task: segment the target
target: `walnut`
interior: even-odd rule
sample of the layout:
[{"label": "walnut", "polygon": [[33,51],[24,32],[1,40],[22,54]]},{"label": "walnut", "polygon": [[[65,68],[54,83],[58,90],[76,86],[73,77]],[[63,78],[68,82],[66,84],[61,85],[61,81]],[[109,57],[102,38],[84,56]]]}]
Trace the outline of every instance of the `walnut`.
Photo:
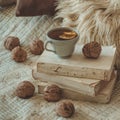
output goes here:
[{"label": "walnut", "polygon": [[73,103],[68,100],[63,100],[59,102],[56,104],[56,111],[57,115],[67,118],[72,116],[74,114],[75,110]]},{"label": "walnut", "polygon": [[46,86],[44,89],[44,99],[48,101],[49,102],[55,102],[60,100],[62,96],[62,92],[61,87],[60,89],[57,85],[51,84],[53,85]]},{"label": "walnut", "polygon": [[35,89],[34,85],[32,83],[28,81],[24,81],[20,83],[19,83],[15,92],[16,93],[16,97],[17,96],[24,99],[32,97],[34,93]]},{"label": "walnut", "polygon": [[44,49],[44,45],[43,41],[42,41],[38,39],[39,40],[34,40],[30,45],[30,49],[31,53],[37,55],[41,55],[43,53]]},{"label": "walnut", "polygon": [[20,42],[19,38],[12,36],[10,36],[6,38],[4,44],[5,48],[9,50],[11,50],[17,46],[20,46]]},{"label": "walnut", "polygon": [[27,52],[19,46],[17,47],[15,47],[12,51],[12,59],[16,61],[17,62],[24,62],[27,58]]},{"label": "walnut", "polygon": [[82,51],[85,57],[97,59],[100,55],[102,49],[100,44],[99,43],[94,41],[95,42],[92,42],[88,43],[83,46]]}]

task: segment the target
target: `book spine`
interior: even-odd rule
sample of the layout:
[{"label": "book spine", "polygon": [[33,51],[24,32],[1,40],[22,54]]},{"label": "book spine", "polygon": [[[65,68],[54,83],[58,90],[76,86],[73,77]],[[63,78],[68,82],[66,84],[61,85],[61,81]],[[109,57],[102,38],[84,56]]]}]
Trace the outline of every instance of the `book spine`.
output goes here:
[{"label": "book spine", "polygon": [[52,75],[48,74],[35,72],[33,69],[33,78],[39,80],[43,82],[47,82],[54,83],[58,84],[66,88],[69,88],[77,92],[88,95],[93,96],[97,95],[98,92],[101,86],[101,82],[100,80],[96,80],[88,79],[86,80],[82,78],[80,78],[67,77],[61,76]]},{"label": "book spine", "polygon": [[[109,102],[110,98],[110,97],[102,95],[98,97],[99,96],[94,97],[87,95],[82,94],[78,92],[72,90],[68,88],[62,88],[63,90],[63,98],[67,99],[78,100],[87,101],[91,102],[104,103],[104,104]],[[38,92],[39,94],[43,94],[44,92],[43,93],[44,88],[50,83],[42,82],[38,84]]]},{"label": "book spine", "polygon": [[108,81],[110,80],[111,73],[110,72],[106,70],[102,70],[93,68],[84,68],[84,67],[82,68],[74,66],[69,66],[69,67],[64,65],[60,65],[56,64],[58,65],[52,64],[42,63],[38,63],[37,66],[37,71],[39,72],[51,74],[65,76],[67,76],[81,78],[97,79]]}]

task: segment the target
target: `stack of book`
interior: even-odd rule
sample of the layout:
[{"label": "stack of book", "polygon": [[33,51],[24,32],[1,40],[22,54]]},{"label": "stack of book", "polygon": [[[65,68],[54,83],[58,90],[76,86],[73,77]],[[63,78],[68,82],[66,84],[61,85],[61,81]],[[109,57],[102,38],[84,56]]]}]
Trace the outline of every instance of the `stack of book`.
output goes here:
[{"label": "stack of book", "polygon": [[112,46],[104,46],[102,47],[102,51],[98,59],[92,59],[84,57],[83,52],[82,54],[82,49],[83,45],[77,44],[74,52],[72,56],[69,58],[63,59],[65,58],[61,58],[54,53],[48,51],[44,51],[44,53],[40,56],[38,61],[37,62],[36,69],[33,70],[33,78],[39,80],[40,82],[38,86],[38,89],[39,93],[43,93],[43,90],[46,85],[51,84],[56,84],[62,88],[63,90],[63,95],[65,98],[69,98],[75,100],[79,100],[92,101],[101,103],[105,103],[109,102],[111,97],[112,91],[113,90],[116,79],[117,74],[114,68],[116,57],[116,50],[117,49]]}]

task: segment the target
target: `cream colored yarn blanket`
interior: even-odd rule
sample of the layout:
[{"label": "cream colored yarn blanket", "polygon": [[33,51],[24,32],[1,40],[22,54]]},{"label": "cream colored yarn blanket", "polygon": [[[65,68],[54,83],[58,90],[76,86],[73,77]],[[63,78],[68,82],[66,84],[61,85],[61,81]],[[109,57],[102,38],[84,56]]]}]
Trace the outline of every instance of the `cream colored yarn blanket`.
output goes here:
[{"label": "cream colored yarn blanket", "polygon": [[[81,101],[73,101],[75,108],[76,111],[72,118],[67,119],[57,116],[54,109],[56,103],[49,103],[45,101],[41,95],[37,94],[37,83],[40,81],[35,81],[32,77],[31,71],[35,64],[37,60],[40,56],[35,56],[30,53],[29,48],[29,44],[33,39],[37,37],[43,40],[47,39],[45,37],[47,30],[57,25],[55,21],[50,17],[46,16],[32,17],[27,17],[21,18],[23,17],[16,18],[14,15],[14,6],[13,6],[6,9],[0,10],[0,120],[120,120],[120,114],[119,116],[120,110],[120,81],[116,84],[111,100],[112,101],[108,104],[102,104],[92,103]],[[14,35],[20,38],[21,43],[22,47],[26,50],[28,54],[28,58],[26,62],[22,63],[18,63],[14,62],[11,58],[11,52],[5,49],[3,45],[4,43],[4,38],[9,35]],[[34,97],[33,97],[29,99],[21,99],[15,96],[14,92],[16,88],[17,84],[24,80],[28,80],[32,82],[36,87],[36,91]]]}]

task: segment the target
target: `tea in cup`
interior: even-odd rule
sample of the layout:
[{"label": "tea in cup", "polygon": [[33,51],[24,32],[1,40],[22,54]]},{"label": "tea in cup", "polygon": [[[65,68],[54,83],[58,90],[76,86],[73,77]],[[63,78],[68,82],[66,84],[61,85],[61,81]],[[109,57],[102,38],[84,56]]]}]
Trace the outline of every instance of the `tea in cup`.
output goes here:
[{"label": "tea in cup", "polygon": [[[45,49],[48,51],[56,53],[58,56],[63,57],[68,57],[72,55],[74,51],[75,45],[77,43],[79,36],[77,32],[73,29],[68,27],[57,27],[59,28],[54,28],[48,31],[47,36],[47,41],[45,45]],[[53,49],[52,51],[49,47],[48,49],[48,44],[51,44],[53,48]]]}]

